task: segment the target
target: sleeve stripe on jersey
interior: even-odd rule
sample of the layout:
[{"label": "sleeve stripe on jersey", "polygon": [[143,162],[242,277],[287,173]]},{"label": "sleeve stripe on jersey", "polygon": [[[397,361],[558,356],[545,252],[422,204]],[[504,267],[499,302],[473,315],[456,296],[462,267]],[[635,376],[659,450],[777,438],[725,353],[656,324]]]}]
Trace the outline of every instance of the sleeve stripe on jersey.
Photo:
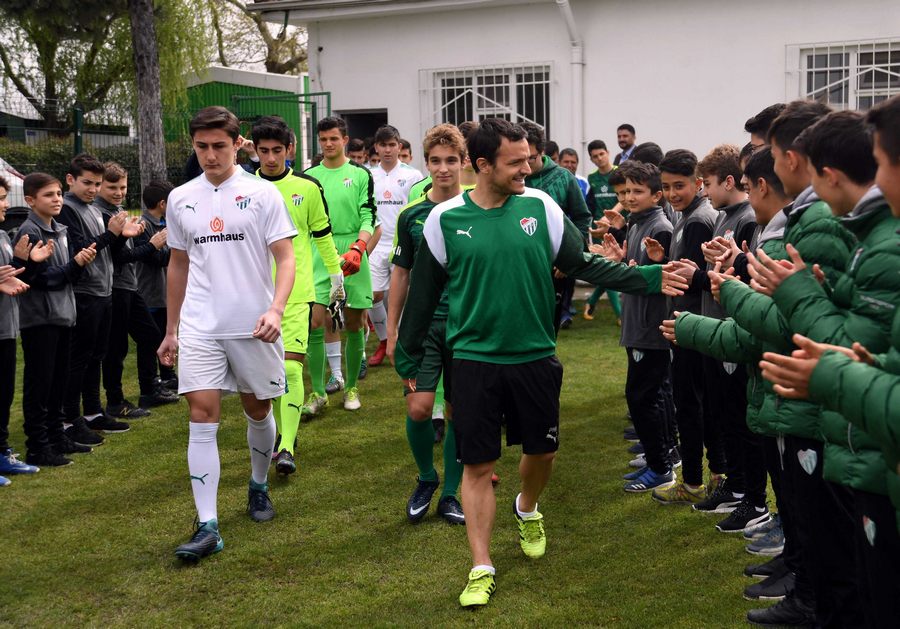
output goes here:
[{"label": "sleeve stripe on jersey", "polygon": [[320,194],[324,209],[325,214],[328,219],[330,225],[330,214],[324,190],[320,182],[314,177],[303,172],[296,175],[301,178],[309,181],[315,184]]},{"label": "sleeve stripe on jersey", "polygon": [[438,205],[431,211],[424,224],[423,234],[434,257],[442,267],[446,268],[448,262],[445,242],[443,232],[441,228],[440,221],[441,215],[445,212],[464,205],[465,201],[463,195],[458,196]]},{"label": "sleeve stripe on jersey", "polygon": [[314,238],[321,238],[326,236],[332,233],[332,229],[330,224],[321,230],[311,231],[311,236]]},{"label": "sleeve stripe on jersey", "polygon": [[564,214],[562,210],[551,197],[541,190],[526,187],[522,196],[538,198],[543,202],[551,244],[554,257],[558,255],[562,243],[564,227]]}]

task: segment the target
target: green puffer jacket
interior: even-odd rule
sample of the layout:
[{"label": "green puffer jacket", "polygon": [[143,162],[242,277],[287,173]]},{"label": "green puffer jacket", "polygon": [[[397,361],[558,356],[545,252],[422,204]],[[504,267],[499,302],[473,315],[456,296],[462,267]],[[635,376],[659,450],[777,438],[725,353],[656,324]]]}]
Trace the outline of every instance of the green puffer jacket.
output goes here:
[{"label": "green puffer jacket", "polygon": [[[860,242],[853,253],[843,277],[835,284],[833,294],[829,297],[810,272],[795,273],[784,281],[773,296],[775,303],[795,331],[816,341],[848,347],[858,341],[874,352],[885,352],[889,345],[891,323],[900,300],[900,240],[897,233],[900,223],[877,188],[873,188],[863,198],[851,214],[841,220],[843,225],[856,234]],[[823,474],[826,479],[860,490],[883,495],[887,493],[881,444],[862,429],[847,422],[839,413],[823,411],[821,426],[826,443]]]},{"label": "green puffer jacket", "polygon": [[746,419],[748,427],[754,432],[765,435],[769,434],[766,422],[762,420],[760,413],[764,400],[762,380],[758,364],[762,351],[762,343],[748,332],[736,324],[733,319],[722,320],[686,312],[676,319],[675,330],[677,342],[680,347],[695,350],[723,362],[742,363],[747,365],[748,369],[747,397],[748,401]]},{"label": "green puffer jacket", "polygon": [[891,337],[892,348],[884,355],[878,356],[876,367],[857,362],[838,352],[825,352],[812,375],[809,385],[810,398],[839,413],[856,427],[862,429],[880,444],[884,460],[887,492],[897,511],[897,524],[900,531],[900,309],[894,316]]},{"label": "green puffer jacket", "polygon": [[[805,259],[816,260],[830,282],[836,282],[846,266],[850,249],[855,240],[836,220],[828,205],[806,191],[797,198],[789,215],[783,242],[790,242]],[[750,287],[738,282],[725,282],[721,289],[720,300],[727,313],[737,321],[739,325],[761,341],[763,350],[787,355],[795,348],[791,340],[792,330],[770,297],[753,291]],[[760,432],[768,435],[787,434],[824,441],[819,425],[821,412],[818,405],[806,401],[788,400],[776,395],[770,382],[764,381],[765,395],[759,416]],[[763,250],[774,259],[788,258],[782,246],[778,251]]]}]

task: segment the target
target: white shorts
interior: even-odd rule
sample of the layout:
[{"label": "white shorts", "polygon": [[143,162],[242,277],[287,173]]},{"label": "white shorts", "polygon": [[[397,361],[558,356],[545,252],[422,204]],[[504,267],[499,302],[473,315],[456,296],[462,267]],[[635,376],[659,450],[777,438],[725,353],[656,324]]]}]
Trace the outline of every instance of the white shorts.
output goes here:
[{"label": "white shorts", "polygon": [[221,390],[252,394],[260,400],[277,398],[286,392],[283,343],[281,337],[274,343],[267,343],[254,338],[218,339],[180,337],[178,353],[178,394],[202,390]]},{"label": "white shorts", "polygon": [[382,292],[389,290],[392,265],[390,261],[393,250],[389,247],[383,247],[377,246],[369,257],[369,262],[372,284],[372,290]]}]

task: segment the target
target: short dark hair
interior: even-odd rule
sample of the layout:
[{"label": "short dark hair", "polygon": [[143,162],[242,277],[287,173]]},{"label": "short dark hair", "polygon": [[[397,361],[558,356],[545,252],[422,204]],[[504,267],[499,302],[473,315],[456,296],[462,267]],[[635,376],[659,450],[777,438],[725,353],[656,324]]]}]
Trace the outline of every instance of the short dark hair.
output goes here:
[{"label": "short dark hair", "polygon": [[608,151],[607,144],[603,141],[598,139],[590,142],[587,146],[588,154],[598,149]]},{"label": "short dark hair", "polygon": [[867,123],[873,126],[878,135],[878,144],[892,162],[897,163],[900,159],[900,96],[895,96],[871,108],[866,116]]},{"label": "short dark hair", "polygon": [[23,192],[24,196],[34,197],[40,190],[52,184],[62,187],[60,181],[55,177],[49,174],[41,172],[37,172],[26,175],[23,181]]},{"label": "short dark hair", "polygon": [[635,129],[633,125],[627,123],[623,123],[617,127],[617,132],[623,130],[625,130],[629,132],[633,135],[637,135]]},{"label": "short dark hair", "polygon": [[781,197],[785,196],[784,188],[782,183],[775,173],[774,166],[774,160],[770,146],[763,146],[754,151],[750,156],[744,168],[744,176],[755,188],[756,182],[760,179],[764,179],[767,183],[769,187],[774,189]]},{"label": "short dark hair", "polygon": [[723,182],[728,176],[732,177],[736,184],[740,182],[743,172],[740,166],[740,161],[739,157],[740,151],[735,145],[729,144],[722,144],[715,147],[698,163],[697,170],[702,177],[716,176],[719,182]]},{"label": "short dark hair", "polygon": [[696,177],[696,172],[698,160],[694,153],[685,149],[674,149],[667,152],[659,164],[660,173],[666,173],[688,177]]},{"label": "short dark hair", "polygon": [[560,150],[558,145],[555,141],[547,140],[544,147],[544,151],[546,155],[551,156],[555,154],[559,154]]},{"label": "short dark hair", "polygon": [[86,171],[98,175],[103,176],[105,169],[103,164],[94,156],[86,153],[82,153],[75,156],[70,162],[67,173],[73,177],[76,178]]},{"label": "short dark hair", "polygon": [[575,156],[576,161],[580,161],[577,151],[572,148],[565,148],[560,151],[560,159],[564,156]]},{"label": "short dark hair", "polygon": [[251,131],[251,137],[254,144],[258,145],[261,140],[274,140],[287,147],[293,143],[291,131],[284,120],[277,116],[261,116],[253,125]]},{"label": "short dark hair", "polygon": [[170,193],[174,188],[173,184],[165,180],[153,180],[147,184],[142,191],[142,200],[144,205],[147,209],[151,209],[157,207],[159,203],[167,199]]},{"label": "short dark hair", "polygon": [[353,138],[348,141],[347,147],[347,151],[350,152],[365,151],[366,149],[365,144],[363,140],[358,138]]},{"label": "short dark hair", "polygon": [[401,138],[399,141],[401,148],[407,150],[412,151],[412,149],[411,145],[409,141]]},{"label": "short dark hair", "polygon": [[662,188],[660,172],[656,165],[648,163],[633,163],[626,169],[625,176],[626,179],[648,187],[651,193],[661,192]]},{"label": "short dark hair", "polygon": [[664,154],[660,146],[653,142],[644,142],[634,147],[629,159],[635,161],[651,164],[658,167],[663,158]]},{"label": "short dark hair", "polygon": [[752,143],[748,142],[741,148],[739,155],[739,162],[742,164],[752,155],[755,149]]},{"label": "short dark hair", "polygon": [[374,136],[374,143],[377,144],[381,143],[384,144],[392,140],[399,142],[402,140],[398,130],[394,127],[390,125],[384,125],[379,127]]},{"label": "short dark hair", "polygon": [[872,153],[873,147],[872,133],[866,122],[865,114],[853,111],[835,111],[822,118],[816,123],[805,130],[801,135],[803,150],[818,173],[822,174],[824,168],[829,167],[841,171],[853,182],[860,185],[872,183],[878,168]]},{"label": "short dark hair", "polygon": [[129,177],[126,169],[119,164],[111,161],[105,163],[104,166],[103,180],[112,183],[118,183],[121,179]]},{"label": "short dark hair", "polygon": [[526,133],[526,138],[529,145],[534,145],[536,149],[539,153],[544,152],[547,144],[544,130],[538,125],[530,121],[523,121],[517,124]]},{"label": "short dark hair", "polygon": [[608,183],[611,188],[617,185],[622,185],[626,183],[626,179],[625,172],[628,170],[621,167],[613,169],[608,179]]},{"label": "short dark hair", "polygon": [[457,125],[460,132],[462,133],[464,138],[468,138],[469,134],[478,126],[478,122],[472,121],[465,121]]},{"label": "short dark hair", "polygon": [[340,132],[342,137],[348,134],[346,123],[343,118],[336,116],[329,116],[318,121],[316,127],[317,133],[331,130],[337,128]]},{"label": "short dark hair", "polygon": [[1,176],[0,177],[0,188],[5,189],[3,190],[9,191],[10,189],[10,185],[7,179]]},{"label": "short dark hair", "polygon": [[525,130],[519,125],[501,118],[490,118],[482,121],[469,135],[466,142],[469,157],[475,172],[480,172],[477,163],[478,159],[483,158],[491,164],[495,163],[497,153],[504,137],[511,142],[519,142],[527,137]]},{"label": "short dark hair", "polygon": [[765,108],[745,122],[744,128],[745,132],[765,138],[767,135],[773,121],[783,112],[786,107],[785,103],[776,103]]},{"label": "short dark hair", "polygon": [[220,106],[210,106],[204,108],[197,112],[191,120],[189,126],[189,132],[192,139],[197,132],[202,130],[219,129],[225,131],[232,140],[236,140],[240,134],[240,123],[237,117],[230,111],[224,107]]},{"label": "short dark hair", "polygon": [[800,150],[795,145],[795,141],[802,131],[832,111],[827,105],[815,101],[798,100],[790,102],[771,124],[767,136],[768,144],[776,143],[782,151],[793,150]]}]

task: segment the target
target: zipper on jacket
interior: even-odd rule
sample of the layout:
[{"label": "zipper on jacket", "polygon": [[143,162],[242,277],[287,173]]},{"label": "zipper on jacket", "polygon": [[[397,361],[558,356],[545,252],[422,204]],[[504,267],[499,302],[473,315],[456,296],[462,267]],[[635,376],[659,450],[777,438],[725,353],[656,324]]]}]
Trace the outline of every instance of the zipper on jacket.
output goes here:
[{"label": "zipper on jacket", "polygon": [[852,444],[852,425],[847,421],[847,441],[849,450],[853,455],[857,454]]}]

